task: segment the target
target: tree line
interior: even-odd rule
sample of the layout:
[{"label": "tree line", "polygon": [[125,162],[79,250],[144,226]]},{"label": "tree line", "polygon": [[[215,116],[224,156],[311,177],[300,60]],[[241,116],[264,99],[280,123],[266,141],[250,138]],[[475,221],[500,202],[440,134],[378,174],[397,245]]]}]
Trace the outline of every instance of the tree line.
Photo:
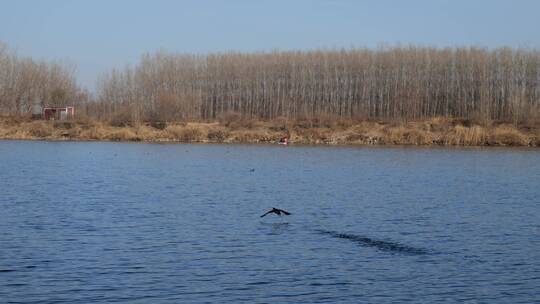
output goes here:
[{"label": "tree line", "polygon": [[204,55],[180,54],[161,52],[144,55],[138,65],[120,71],[114,70],[101,79],[98,100],[104,114],[128,110],[133,119],[160,119],[164,120],[195,119],[213,120],[223,113],[234,112],[246,117],[272,119],[279,117],[292,118],[316,118],[322,115],[351,119],[419,119],[437,116],[446,116],[492,120],[520,121],[540,118],[540,53],[536,50],[501,48],[491,50],[480,48],[458,48],[394,47],[396,48],[366,49],[262,52],[258,53],[238,53],[234,52]]},{"label": "tree line", "polygon": [[64,106],[74,104],[81,104],[88,101],[88,93],[77,85],[74,75],[74,68],[66,64],[55,62],[36,61],[35,59],[20,57],[5,45],[0,43],[0,115],[19,115],[31,113],[35,105],[44,106]]},{"label": "tree line", "polygon": [[72,69],[58,63],[37,62],[31,59],[17,57],[0,46],[0,110],[10,113],[24,113],[36,102],[62,105],[69,101],[77,101],[82,112],[101,120],[119,119],[127,121],[169,121],[214,120],[227,113],[235,113],[247,118],[268,119],[284,118],[297,119],[316,119],[323,116],[347,119],[413,120],[439,116],[514,122],[540,120],[540,52],[534,49],[486,48],[435,48],[410,46],[373,49],[358,49],[260,52],[250,53],[231,52],[201,55],[160,52],[143,55],[139,63],[119,70],[113,69],[98,80],[97,90],[93,98],[77,86]]}]

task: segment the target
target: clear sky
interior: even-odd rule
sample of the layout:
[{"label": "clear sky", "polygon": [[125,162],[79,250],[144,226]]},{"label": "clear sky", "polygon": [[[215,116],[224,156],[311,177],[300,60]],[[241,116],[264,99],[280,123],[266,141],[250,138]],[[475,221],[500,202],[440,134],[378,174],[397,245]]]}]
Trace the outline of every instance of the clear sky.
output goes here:
[{"label": "clear sky", "polygon": [[49,60],[64,60],[77,66],[77,77],[82,85],[92,89],[98,76],[113,67],[121,67],[127,64],[136,64],[143,53],[163,49],[174,52],[204,53],[234,50],[247,51],[356,47],[375,47],[379,45],[413,44],[423,46],[476,46],[492,48],[502,46],[540,48],[540,0],[300,0],[100,0],[10,0],[0,0],[0,40],[12,48],[20,55]]}]

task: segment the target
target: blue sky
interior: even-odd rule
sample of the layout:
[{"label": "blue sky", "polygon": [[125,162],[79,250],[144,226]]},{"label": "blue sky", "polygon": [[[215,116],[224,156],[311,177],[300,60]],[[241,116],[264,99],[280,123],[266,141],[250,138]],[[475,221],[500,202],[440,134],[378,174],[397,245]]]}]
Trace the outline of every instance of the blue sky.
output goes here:
[{"label": "blue sky", "polygon": [[6,43],[19,54],[39,59],[67,61],[77,67],[77,77],[82,85],[92,89],[98,76],[113,67],[121,67],[127,64],[136,64],[143,53],[163,49],[173,52],[205,53],[234,50],[248,51],[326,48],[373,47],[383,44],[387,45],[454,46],[478,46],[491,48],[500,46],[540,48],[540,1],[532,0],[393,0],[207,0],[179,1],[165,0],[48,0],[0,0],[0,41]]}]

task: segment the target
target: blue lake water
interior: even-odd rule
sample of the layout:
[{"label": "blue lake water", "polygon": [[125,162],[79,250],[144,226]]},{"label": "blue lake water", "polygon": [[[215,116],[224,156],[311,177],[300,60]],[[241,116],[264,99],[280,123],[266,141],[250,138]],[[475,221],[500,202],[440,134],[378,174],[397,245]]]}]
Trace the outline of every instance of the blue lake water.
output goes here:
[{"label": "blue lake water", "polygon": [[[540,301],[540,149],[496,149],[313,147],[246,145],[215,145],[43,142],[0,141],[0,303],[7,303],[356,303],[435,302],[462,303],[531,303]],[[282,208],[292,213],[289,217],[259,216],[272,207]]]}]

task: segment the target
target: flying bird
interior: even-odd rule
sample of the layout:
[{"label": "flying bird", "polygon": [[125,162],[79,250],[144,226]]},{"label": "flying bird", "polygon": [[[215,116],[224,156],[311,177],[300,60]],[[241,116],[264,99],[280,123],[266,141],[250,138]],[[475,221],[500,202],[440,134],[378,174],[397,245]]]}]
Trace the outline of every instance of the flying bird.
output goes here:
[{"label": "flying bird", "polygon": [[273,209],[260,216],[261,218],[271,213],[275,213],[277,215],[281,216],[282,214],[287,215],[288,215],[292,214],[284,210],[275,208],[271,208]]}]

